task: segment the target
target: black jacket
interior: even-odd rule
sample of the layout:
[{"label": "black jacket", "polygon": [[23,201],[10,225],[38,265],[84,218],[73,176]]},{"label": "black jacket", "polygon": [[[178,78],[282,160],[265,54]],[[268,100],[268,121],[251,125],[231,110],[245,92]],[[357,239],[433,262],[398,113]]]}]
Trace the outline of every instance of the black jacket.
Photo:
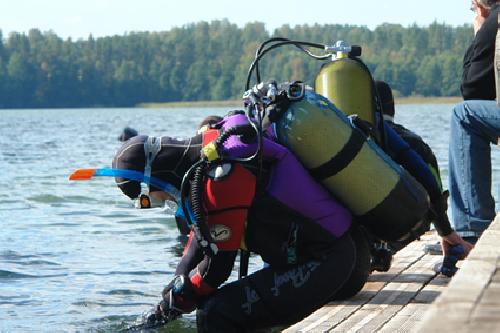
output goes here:
[{"label": "black jacket", "polygon": [[463,71],[461,89],[464,100],[494,100],[496,97],[495,80],[494,63],[495,43],[498,24],[498,14],[500,7],[498,4],[493,6],[489,15],[476,35],[472,43],[466,51],[463,61]]}]

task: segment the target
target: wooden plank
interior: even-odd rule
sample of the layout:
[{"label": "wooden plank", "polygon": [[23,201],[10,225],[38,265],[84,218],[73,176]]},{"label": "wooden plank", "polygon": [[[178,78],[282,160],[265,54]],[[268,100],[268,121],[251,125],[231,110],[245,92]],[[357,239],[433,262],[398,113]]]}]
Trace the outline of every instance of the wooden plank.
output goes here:
[{"label": "wooden plank", "polygon": [[500,332],[500,246],[500,214],[484,233],[467,260],[460,262],[460,271],[450,282],[449,278],[435,274],[433,267],[443,259],[439,256],[423,255],[423,246],[436,240],[425,236],[422,241],[412,243],[396,255],[391,268],[388,272],[372,274],[362,291],[355,297],[347,301],[330,303],[301,322],[289,328],[285,332],[409,332]]},{"label": "wooden plank", "polygon": [[439,256],[433,256],[425,255],[423,249],[425,244],[434,243],[437,239],[433,236],[427,235],[420,241],[414,242],[396,254],[389,272],[374,272],[359,294],[347,301],[329,303],[302,321],[288,328],[285,332],[341,332],[350,331],[369,332],[381,330],[392,331],[397,327],[403,327],[409,329],[422,319],[426,304],[433,301],[444,287],[448,279],[437,278],[432,268],[443,259]]},{"label": "wooden plank", "polygon": [[442,261],[442,257],[425,255],[423,250],[425,245],[436,242],[436,237],[432,235],[424,235],[421,241],[413,242],[396,254],[388,272],[374,272],[360,293],[347,301],[329,303],[300,322],[288,328],[283,332],[345,332],[352,331],[365,332],[382,331],[386,332],[401,331],[411,331],[422,319],[428,305],[438,297],[450,279],[442,276],[436,276],[434,266]]},{"label": "wooden plank", "polygon": [[[428,283],[433,280],[436,275],[433,270],[434,265],[441,260],[435,256],[424,256],[407,269],[392,282],[388,284],[366,305],[362,308],[371,310],[375,312],[375,316],[369,320],[364,319],[364,323],[357,323],[358,328],[361,324],[363,330],[369,331],[390,330],[404,322],[406,327],[412,327],[414,323],[420,320],[423,312],[416,313],[414,317],[407,315],[406,307],[417,299]],[[431,298],[428,294],[419,298],[420,302],[433,299],[438,296],[434,294]],[[427,291],[428,293],[432,288],[436,289],[436,286],[430,286]],[[343,326],[339,326],[339,330],[342,331]],[[351,326],[347,322],[346,327]]]},{"label": "wooden plank", "polygon": [[[429,308],[420,325],[415,329],[420,332],[439,331],[451,332],[455,331],[494,332],[500,331],[500,246],[500,213],[495,220],[483,234],[469,256],[463,263],[460,269],[446,289]],[[444,328],[442,322],[448,323]]]},{"label": "wooden plank", "polygon": [[357,331],[363,330],[373,332],[378,330],[393,318],[405,305],[409,303],[421,287],[420,284],[404,283],[399,283],[391,282],[369,302],[362,307],[358,312],[347,320],[335,327],[335,330],[342,331],[346,331],[350,330]]},{"label": "wooden plank", "polygon": [[385,325],[378,331],[386,333],[399,332],[411,332],[416,323],[420,321],[427,308],[426,304],[411,303],[406,306],[399,312]]},{"label": "wooden plank", "polygon": [[433,278],[423,289],[419,291],[409,304],[408,304],[380,329],[381,332],[411,332],[422,321],[423,317],[429,306],[441,293],[446,287],[450,279],[450,278],[439,275]]}]

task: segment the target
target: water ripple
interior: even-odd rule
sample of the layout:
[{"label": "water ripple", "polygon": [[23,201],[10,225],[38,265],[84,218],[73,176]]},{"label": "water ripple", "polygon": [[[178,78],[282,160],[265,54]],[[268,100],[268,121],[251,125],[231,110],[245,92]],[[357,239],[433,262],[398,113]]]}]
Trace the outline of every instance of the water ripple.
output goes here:
[{"label": "water ripple", "polygon": [[154,270],[152,271],[113,271],[102,273],[86,271],[73,272],[72,274],[80,276],[90,275],[95,276],[121,275],[143,276],[152,275],[165,275],[170,273],[171,272]]},{"label": "water ripple", "polygon": [[24,278],[31,279],[44,278],[57,277],[61,277],[69,275],[67,274],[61,274],[41,275],[33,275],[16,272],[7,270],[0,270],[0,279],[26,279]]},{"label": "water ripple", "polygon": [[19,273],[11,271],[5,270],[0,270],[0,279],[8,279],[27,278],[36,278],[37,276]]},{"label": "water ripple", "polygon": [[40,256],[38,255],[25,255],[21,254],[18,252],[10,250],[6,250],[1,252],[0,253],[0,259],[7,260],[15,260],[29,258],[40,258]]},{"label": "water ripple", "polygon": [[41,266],[45,265],[54,266],[60,266],[61,264],[54,262],[43,260],[30,260],[26,261],[10,260],[4,260],[3,262],[21,265],[30,266]]},{"label": "water ripple", "polygon": [[27,200],[39,203],[45,203],[49,204],[56,203],[61,203],[66,202],[66,198],[50,194],[46,194],[44,195],[39,195],[31,196],[26,198]]},{"label": "water ripple", "polygon": [[141,306],[149,306],[152,304],[143,302],[120,303],[113,303],[94,301],[79,301],[77,302],[73,302],[72,305],[80,307],[93,308],[102,308],[111,307],[118,308],[122,307]]},{"label": "water ripple", "polygon": [[107,295],[132,295],[151,296],[155,296],[153,295],[149,295],[141,291],[126,289],[114,289],[116,290],[105,291],[107,292],[102,292],[102,294]]}]

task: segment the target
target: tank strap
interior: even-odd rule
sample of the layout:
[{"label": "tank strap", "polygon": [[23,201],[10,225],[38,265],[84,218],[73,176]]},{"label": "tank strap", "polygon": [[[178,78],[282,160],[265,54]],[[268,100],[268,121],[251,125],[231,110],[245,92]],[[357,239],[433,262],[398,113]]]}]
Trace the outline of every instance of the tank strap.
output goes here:
[{"label": "tank strap", "polygon": [[158,137],[148,136],[144,143],[145,158],[145,162],[144,179],[148,182],[151,178],[151,174],[152,164],[161,149],[161,143],[162,137]]},{"label": "tank strap", "polygon": [[341,150],[334,156],[330,160],[319,166],[315,168],[309,170],[312,176],[317,180],[323,180],[327,178],[332,177],[349,165],[359,152],[366,141],[366,137],[357,129],[353,129],[353,130],[347,142]]}]

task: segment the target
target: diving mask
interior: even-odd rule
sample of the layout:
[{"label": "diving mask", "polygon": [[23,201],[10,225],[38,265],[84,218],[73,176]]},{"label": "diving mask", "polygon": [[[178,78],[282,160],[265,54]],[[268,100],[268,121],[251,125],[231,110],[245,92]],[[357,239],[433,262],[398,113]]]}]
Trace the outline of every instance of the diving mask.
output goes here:
[{"label": "diving mask", "polygon": [[165,207],[165,200],[160,199],[150,195],[146,193],[143,193],[136,199],[135,204],[135,208],[141,209],[154,208],[161,208]]}]

